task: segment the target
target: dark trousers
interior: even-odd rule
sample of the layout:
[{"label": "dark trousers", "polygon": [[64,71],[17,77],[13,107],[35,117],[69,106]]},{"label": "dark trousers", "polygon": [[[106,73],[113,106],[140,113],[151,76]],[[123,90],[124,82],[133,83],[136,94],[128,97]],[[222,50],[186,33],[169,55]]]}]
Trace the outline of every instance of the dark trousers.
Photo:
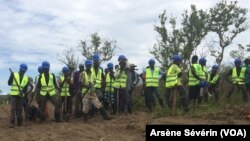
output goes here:
[{"label": "dark trousers", "polygon": [[27,96],[26,95],[23,99],[23,107],[25,114],[25,120],[29,118],[29,107],[30,109],[29,104],[29,100]]},{"label": "dark trousers", "polygon": [[168,105],[168,106],[171,110],[173,107],[173,96],[179,94],[181,99],[181,103],[184,110],[187,111],[189,110],[188,106],[188,102],[187,91],[185,87],[181,85],[180,85],[175,88],[167,88],[166,91],[166,101]]},{"label": "dark trousers", "polygon": [[15,116],[17,117],[17,121],[20,122],[22,122],[23,119],[22,114],[23,98],[24,97],[15,96],[11,96],[11,106],[10,123],[14,123],[15,121]]},{"label": "dark trousers", "polygon": [[117,108],[119,108],[119,112],[128,112],[128,109],[131,109],[131,103],[129,103],[130,101],[129,102],[129,97],[127,92],[125,88],[121,88],[119,89],[115,89],[115,95],[116,103],[115,101],[116,105],[118,101],[117,100],[117,95],[119,98],[119,104],[118,102],[119,107]]},{"label": "dark trousers", "polygon": [[82,97],[80,92],[78,92],[78,93],[74,95],[75,100],[74,107],[74,115],[75,117],[79,117],[81,112],[83,108]]},{"label": "dark trousers", "polygon": [[66,96],[61,96],[60,98],[61,108],[63,108],[62,112],[63,110],[63,114],[70,113],[68,114],[72,113],[72,107],[71,109],[72,105],[72,97],[71,96],[67,96],[67,98],[64,97]]},{"label": "dark trousers", "polygon": [[155,94],[159,101],[159,103],[163,108],[163,103],[162,99],[161,99],[159,94],[158,92],[158,88],[156,87],[146,87],[145,100],[146,103],[145,104],[150,112],[151,110],[152,112],[152,107],[154,100],[154,94]]},{"label": "dark trousers", "polygon": [[189,86],[188,97],[190,102],[193,101],[193,104],[197,104],[195,103],[199,101],[196,100],[198,100],[200,96],[200,85],[196,85],[194,86]]},{"label": "dark trousers", "polygon": [[40,117],[41,121],[44,121],[45,119],[45,115],[44,110],[46,103],[47,105],[47,100],[50,100],[53,105],[54,105],[55,109],[55,117],[56,121],[59,121],[60,119],[60,103],[58,99],[55,95],[53,96],[51,96],[48,94],[45,96],[40,95],[40,108],[39,106]]},{"label": "dark trousers", "polygon": [[242,91],[242,97],[245,102],[248,102],[249,100],[249,95],[244,84],[241,85],[237,84],[233,84],[232,83],[231,88],[228,93],[227,98],[230,99],[232,94],[236,88],[237,89],[239,90],[237,91]]}]

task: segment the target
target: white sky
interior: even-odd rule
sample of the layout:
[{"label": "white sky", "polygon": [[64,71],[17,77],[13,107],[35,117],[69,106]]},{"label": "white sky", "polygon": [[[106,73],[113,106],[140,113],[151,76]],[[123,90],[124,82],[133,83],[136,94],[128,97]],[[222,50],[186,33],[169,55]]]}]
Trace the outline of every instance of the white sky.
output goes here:
[{"label": "white sky", "polygon": [[[116,53],[117,54],[111,61],[116,63],[118,54],[124,54],[128,58],[130,62],[137,64],[138,68],[140,69],[146,66],[149,59],[154,58],[149,52],[156,40],[157,34],[153,29],[153,25],[158,22],[158,15],[166,9],[168,18],[171,14],[179,20],[185,8],[189,10],[191,4],[195,4],[198,9],[207,9],[213,6],[219,0],[130,0],[0,0],[0,77],[0,89],[6,92],[8,91],[7,80],[9,76],[8,67],[18,70],[19,64],[23,62],[27,63],[29,67],[27,74],[33,77],[37,74],[37,68],[45,59],[51,63],[51,68],[56,74],[60,71],[63,65],[57,61],[57,54],[61,54],[65,49],[78,46],[81,40],[86,39],[91,33],[98,32],[101,37],[112,39],[116,40],[119,48]],[[250,32],[249,30],[237,36],[230,48],[235,48],[240,43],[244,45],[250,43],[248,36]],[[239,0],[239,5],[245,8],[250,7],[250,3],[245,0]],[[227,58],[230,50],[229,48],[226,52]],[[212,58],[208,60],[212,64],[214,60]],[[247,16],[250,19],[249,13]]]}]

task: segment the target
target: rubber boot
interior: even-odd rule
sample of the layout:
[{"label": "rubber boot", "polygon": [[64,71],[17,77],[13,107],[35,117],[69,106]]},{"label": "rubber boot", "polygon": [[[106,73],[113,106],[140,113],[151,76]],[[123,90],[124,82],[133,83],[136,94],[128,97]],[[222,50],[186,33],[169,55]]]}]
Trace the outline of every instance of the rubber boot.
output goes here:
[{"label": "rubber boot", "polygon": [[9,128],[14,128],[14,120],[12,120],[9,125]]},{"label": "rubber boot", "polygon": [[87,113],[83,113],[84,121],[87,122],[88,120],[88,114]]},{"label": "rubber boot", "polygon": [[111,118],[102,106],[99,110],[101,115],[102,115],[103,119],[106,120],[110,120]]},{"label": "rubber boot", "polygon": [[23,119],[22,118],[18,118],[17,120],[17,124],[18,126],[22,126],[23,124]]}]

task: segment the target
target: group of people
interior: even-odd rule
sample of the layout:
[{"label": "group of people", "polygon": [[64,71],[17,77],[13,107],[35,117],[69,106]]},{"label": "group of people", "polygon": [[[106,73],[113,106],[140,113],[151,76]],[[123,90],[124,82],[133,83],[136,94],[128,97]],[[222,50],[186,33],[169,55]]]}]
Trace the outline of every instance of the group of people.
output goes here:
[{"label": "group of people", "polygon": [[[140,75],[135,71],[136,65],[128,63],[128,60],[123,54],[118,57],[119,66],[109,62],[105,71],[100,66],[100,55],[94,54],[91,60],[86,60],[84,64],[79,64],[79,70],[73,73],[70,68],[66,67],[61,68],[63,75],[58,78],[50,71],[50,62],[44,61],[38,68],[39,73],[35,79],[35,87],[31,80],[25,73],[28,69],[27,64],[21,64],[19,72],[11,72],[8,83],[11,87],[10,93],[11,97],[11,101],[10,128],[13,128],[15,124],[15,119],[17,119],[17,125],[21,126],[23,122],[22,112],[23,106],[28,118],[29,116],[30,107],[33,97],[36,97],[39,108],[38,112],[41,123],[45,121],[48,115],[47,100],[51,101],[55,108],[54,113],[55,121],[59,122],[63,120],[67,122],[72,115],[77,118],[83,116],[86,121],[98,111],[105,120],[110,120],[111,117],[108,111],[111,111],[111,114],[126,113],[132,113],[132,101],[133,91],[141,78],[145,92],[145,104],[149,112],[153,111],[153,107],[155,104],[154,96],[158,99],[160,106],[164,108],[164,104],[162,96],[159,92],[159,88],[160,80],[164,80],[165,94],[166,102],[170,110],[174,108],[176,94],[180,94],[180,101],[185,112],[188,112],[190,103],[196,104],[202,101],[208,101],[208,95],[212,93],[215,98],[215,102],[218,102],[219,96],[219,68],[216,64],[212,66],[212,69],[209,73],[206,68],[206,59],[202,58],[198,59],[198,56],[194,55],[191,60],[191,65],[188,72],[188,90],[182,83],[182,78],[185,71],[181,70],[182,57],[178,55],[173,55],[171,64],[164,73],[160,68],[155,66],[155,60],[150,59],[148,63],[149,65]],[[249,60],[245,60],[245,66],[243,67],[240,59],[235,59],[235,67],[230,70],[227,75],[233,86],[226,97],[230,98],[233,91],[236,87],[241,89],[243,93],[243,99],[248,103],[249,96],[247,88],[249,89],[250,83],[246,81],[250,76]],[[30,93],[30,100],[27,98]]]}]

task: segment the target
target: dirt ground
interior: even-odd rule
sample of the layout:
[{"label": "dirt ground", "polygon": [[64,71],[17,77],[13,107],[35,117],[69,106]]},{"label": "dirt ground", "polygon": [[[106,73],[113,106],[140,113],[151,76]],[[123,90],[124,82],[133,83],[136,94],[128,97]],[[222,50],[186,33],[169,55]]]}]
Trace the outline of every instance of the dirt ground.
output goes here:
[{"label": "dirt ground", "polygon": [[[68,122],[56,123],[52,120],[48,120],[47,122],[42,124],[37,121],[26,121],[22,127],[8,128],[8,123],[9,111],[10,105],[4,104],[0,104],[0,136],[1,140],[6,141],[59,141],[124,141],[145,141],[145,125],[148,124],[250,124],[250,120],[246,117],[250,113],[249,109],[247,112],[243,112],[245,117],[233,118],[229,118],[229,121],[219,117],[213,116],[219,119],[219,120],[210,119],[185,117],[175,116],[176,117],[171,116],[153,119],[150,113],[142,112],[136,112],[131,115],[119,115],[113,116],[113,119],[109,121],[102,120],[101,116],[97,115],[86,123],[81,119],[72,119]],[[218,113],[220,114],[224,114],[229,117],[231,115],[227,113],[232,113],[233,116],[238,114],[234,113],[241,110],[235,110],[228,112],[224,112],[226,113]],[[52,110],[50,110],[50,119],[52,119]]]}]

